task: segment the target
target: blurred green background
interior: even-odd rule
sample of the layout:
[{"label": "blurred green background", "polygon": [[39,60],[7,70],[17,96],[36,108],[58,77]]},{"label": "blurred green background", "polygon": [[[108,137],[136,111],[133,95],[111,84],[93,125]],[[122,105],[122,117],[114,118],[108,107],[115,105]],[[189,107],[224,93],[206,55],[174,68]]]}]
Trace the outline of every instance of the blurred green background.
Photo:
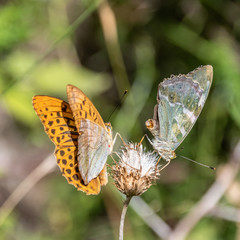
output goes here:
[{"label": "blurred green background", "polygon": [[[153,116],[153,108],[156,103],[157,86],[162,79],[172,74],[187,73],[200,65],[211,64],[214,70],[213,84],[204,108],[196,124],[182,144],[183,149],[180,154],[195,160],[218,168],[228,161],[240,135],[240,1],[213,1],[201,0],[159,1],[139,0],[109,1],[107,5],[87,0],[53,1],[38,1],[26,0],[10,1],[0,1],[0,90],[1,94],[0,111],[0,202],[3,203],[9,195],[54,149],[32,107],[32,97],[36,94],[54,96],[66,100],[66,84],[73,84],[83,90],[96,106],[105,121],[118,103],[125,89],[129,89],[129,94],[110,119],[114,132],[120,132],[125,140],[139,141],[146,132],[145,121]],[[69,185],[56,166],[56,171],[43,178],[22,200],[0,228],[0,239],[48,240],[63,239],[117,239],[122,199],[110,182],[98,196],[88,196]],[[150,207],[172,227],[193,207],[214,181],[218,173],[179,158],[171,163],[161,174],[159,181],[141,196]],[[206,217],[197,224],[187,239],[240,239],[240,224],[212,217]],[[154,233],[130,207],[127,213],[125,239],[158,239]],[[237,208],[240,204],[240,185],[239,178],[233,184],[235,190],[234,194],[226,193],[220,202]],[[150,145],[145,141],[146,149],[151,150]]]}]

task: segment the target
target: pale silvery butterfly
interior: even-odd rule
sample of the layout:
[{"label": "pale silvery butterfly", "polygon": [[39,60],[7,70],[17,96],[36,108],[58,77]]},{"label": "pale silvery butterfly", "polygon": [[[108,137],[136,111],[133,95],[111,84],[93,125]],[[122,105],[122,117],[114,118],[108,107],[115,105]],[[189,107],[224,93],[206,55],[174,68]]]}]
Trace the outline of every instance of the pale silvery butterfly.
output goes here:
[{"label": "pale silvery butterfly", "polygon": [[174,75],[160,83],[158,87],[157,100],[158,104],[155,105],[153,119],[148,119],[145,124],[154,137],[153,141],[149,140],[153,147],[159,154],[164,159],[168,162],[167,165],[169,164],[170,160],[176,158],[175,150],[181,143],[189,133],[196,121],[204,105],[208,95],[213,77],[213,69],[211,65],[204,66],[200,66],[186,75],[181,74],[176,76]]}]

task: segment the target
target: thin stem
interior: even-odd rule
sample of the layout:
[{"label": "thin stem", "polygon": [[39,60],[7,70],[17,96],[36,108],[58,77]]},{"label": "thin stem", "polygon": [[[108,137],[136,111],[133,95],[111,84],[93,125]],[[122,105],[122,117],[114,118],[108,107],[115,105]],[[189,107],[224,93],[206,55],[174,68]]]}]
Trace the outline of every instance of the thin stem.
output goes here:
[{"label": "thin stem", "polygon": [[7,217],[8,217],[15,207],[25,196],[42,178],[48,174],[53,171],[56,165],[53,157],[52,154],[49,156],[39,164],[39,166],[34,169],[18,186],[11,194],[3,204],[0,209],[0,226],[3,224]]},{"label": "thin stem", "polygon": [[125,65],[123,59],[118,38],[119,38],[117,28],[117,23],[115,14],[107,0],[103,1],[103,2],[98,9],[99,16],[102,27],[103,33],[105,39],[109,57],[112,68],[114,74],[114,78],[116,81],[117,89],[120,97],[122,94],[123,89],[130,89],[130,85],[127,74]]},{"label": "thin stem", "polygon": [[128,206],[130,201],[132,197],[133,196],[127,196],[123,206],[123,210],[122,211],[120,223],[119,234],[119,240],[123,240],[123,236],[124,226],[125,218]]}]

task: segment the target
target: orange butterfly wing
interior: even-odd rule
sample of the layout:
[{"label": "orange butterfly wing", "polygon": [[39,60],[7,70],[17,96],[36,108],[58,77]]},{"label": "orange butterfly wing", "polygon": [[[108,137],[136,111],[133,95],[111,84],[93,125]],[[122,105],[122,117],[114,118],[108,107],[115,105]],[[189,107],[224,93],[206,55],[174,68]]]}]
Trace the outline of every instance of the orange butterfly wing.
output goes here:
[{"label": "orange butterfly wing", "polygon": [[104,167],[99,176],[91,181],[88,185],[84,185],[83,180],[79,172],[78,165],[77,155],[78,149],[78,140],[79,134],[76,128],[75,122],[73,118],[73,114],[70,107],[68,103],[56,98],[47,96],[34,96],[33,99],[33,106],[35,111],[39,117],[41,121],[44,126],[45,131],[53,143],[56,145],[55,154],[57,161],[57,163],[61,170],[63,176],[67,179],[68,183],[73,184],[77,189],[82,191],[88,194],[99,194],[101,185],[105,185],[107,182],[107,178],[106,167]]},{"label": "orange butterfly wing", "polygon": [[74,86],[69,84],[68,86],[67,84],[67,93],[69,104],[71,107],[75,121],[77,129],[81,128],[80,127],[80,123],[82,119],[87,119],[99,125],[107,130],[106,128],[103,120],[99,113],[93,104],[90,100],[81,90]]}]

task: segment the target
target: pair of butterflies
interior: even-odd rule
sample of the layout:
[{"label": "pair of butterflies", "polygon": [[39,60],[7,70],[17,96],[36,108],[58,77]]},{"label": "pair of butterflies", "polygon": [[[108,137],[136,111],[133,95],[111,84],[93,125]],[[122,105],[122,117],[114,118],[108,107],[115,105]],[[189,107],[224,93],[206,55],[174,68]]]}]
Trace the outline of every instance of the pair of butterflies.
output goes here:
[{"label": "pair of butterflies", "polygon": [[[56,146],[55,155],[63,176],[78,189],[88,194],[98,194],[102,185],[106,185],[108,181],[106,167],[107,156],[111,153],[116,137],[112,140],[112,129],[110,123],[104,123],[99,113],[92,103],[83,92],[74,86],[68,84],[67,89],[68,103],[57,98],[46,96],[33,96],[33,106],[43,125],[46,132],[51,140]],[[159,84],[157,98],[157,104],[154,109],[154,114],[153,119],[146,120],[146,126],[155,138],[151,142],[154,148],[162,158],[166,160],[167,164],[176,157],[175,151],[190,131],[198,117],[203,107],[208,95],[212,80],[213,74],[212,66],[202,66],[185,75],[172,76]]]}]

